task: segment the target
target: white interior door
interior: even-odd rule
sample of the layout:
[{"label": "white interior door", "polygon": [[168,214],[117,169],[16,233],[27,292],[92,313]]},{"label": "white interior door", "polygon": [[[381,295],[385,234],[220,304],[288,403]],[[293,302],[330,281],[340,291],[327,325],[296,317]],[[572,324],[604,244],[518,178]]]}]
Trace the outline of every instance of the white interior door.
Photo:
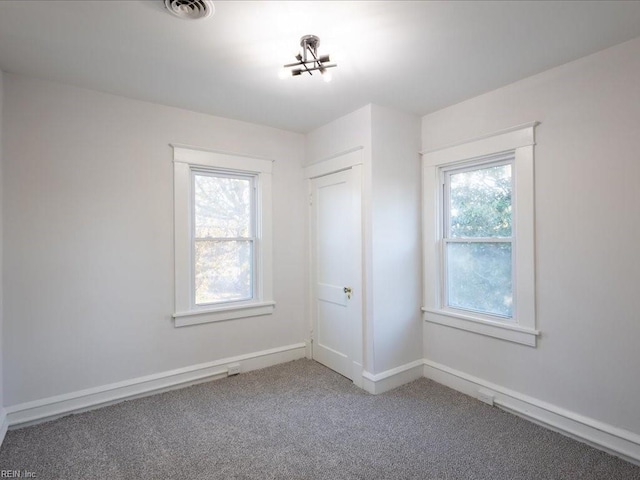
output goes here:
[{"label": "white interior door", "polygon": [[357,344],[362,342],[362,289],[361,258],[360,167],[356,166],[344,171],[334,173],[311,180],[311,205],[312,301],[312,354],[314,359],[350,379],[354,379],[354,363],[359,364],[357,356],[362,354]]}]

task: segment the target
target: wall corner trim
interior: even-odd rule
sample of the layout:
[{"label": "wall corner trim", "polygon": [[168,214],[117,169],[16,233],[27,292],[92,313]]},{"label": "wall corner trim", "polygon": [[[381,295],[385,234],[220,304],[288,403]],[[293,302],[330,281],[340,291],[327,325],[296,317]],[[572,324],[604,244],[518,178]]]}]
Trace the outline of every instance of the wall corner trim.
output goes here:
[{"label": "wall corner trim", "polygon": [[387,370],[377,374],[373,374],[367,371],[362,371],[362,388],[366,391],[372,394],[378,394],[383,393],[420,378],[423,376],[423,360],[417,360],[392,369]]},{"label": "wall corner trim", "polygon": [[429,379],[470,396],[478,399],[479,389],[488,390],[494,397],[494,405],[504,410],[547,428],[638,465],[640,465],[640,435],[579,414],[520,393],[424,358],[424,376]]},{"label": "wall corner trim", "polygon": [[126,400],[134,399],[213,380],[228,377],[228,364],[240,363],[240,372],[246,372],[261,369],[278,364],[300,359],[305,357],[306,343],[299,343],[222,359],[132,379],[124,381],[19,404],[7,407],[6,414],[8,427],[13,428],[31,425],[55,419],[69,414],[82,412],[117,403]]}]

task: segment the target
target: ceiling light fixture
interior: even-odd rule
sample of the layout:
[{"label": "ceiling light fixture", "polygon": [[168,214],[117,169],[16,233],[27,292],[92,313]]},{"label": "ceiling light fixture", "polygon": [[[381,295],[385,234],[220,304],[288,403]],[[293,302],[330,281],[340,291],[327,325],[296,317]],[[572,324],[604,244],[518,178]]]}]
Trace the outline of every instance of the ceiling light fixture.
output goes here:
[{"label": "ceiling light fixture", "polygon": [[327,82],[331,81],[331,74],[327,69],[332,68],[337,66],[337,64],[329,64],[330,60],[330,55],[325,55],[319,56],[317,50],[320,43],[319,37],[312,35],[304,35],[299,42],[302,48],[302,52],[297,53],[295,57],[298,61],[294,63],[284,65],[284,69],[281,73],[281,78],[288,76],[288,72],[287,68],[293,68],[290,72],[292,76],[298,76],[304,73],[308,73],[313,76],[313,71],[319,71],[322,75],[324,80]]}]

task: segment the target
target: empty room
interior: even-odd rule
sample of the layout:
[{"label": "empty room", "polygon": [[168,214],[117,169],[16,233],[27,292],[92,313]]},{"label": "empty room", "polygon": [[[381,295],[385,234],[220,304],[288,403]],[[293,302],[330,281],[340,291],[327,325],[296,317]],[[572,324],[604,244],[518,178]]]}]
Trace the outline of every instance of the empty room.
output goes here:
[{"label": "empty room", "polygon": [[2,0],[0,8],[0,478],[73,479],[640,479],[640,146],[640,1],[240,1],[172,0],[50,1]]}]

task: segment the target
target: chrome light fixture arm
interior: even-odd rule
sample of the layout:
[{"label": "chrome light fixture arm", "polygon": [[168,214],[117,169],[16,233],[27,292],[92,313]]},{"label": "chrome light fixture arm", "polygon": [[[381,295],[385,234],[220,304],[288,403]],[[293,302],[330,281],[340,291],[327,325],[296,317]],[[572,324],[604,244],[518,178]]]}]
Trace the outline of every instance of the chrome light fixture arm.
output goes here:
[{"label": "chrome light fixture arm", "polygon": [[329,64],[330,60],[330,56],[328,55],[319,56],[317,51],[320,41],[319,37],[312,35],[304,35],[300,41],[300,45],[302,48],[302,53],[298,53],[296,56],[297,62],[284,65],[284,68],[298,67],[302,68],[292,69],[290,73],[294,76],[297,76],[304,72],[309,73],[311,76],[313,71],[320,71],[321,74],[324,74],[328,68],[332,68],[337,66],[337,64]]}]

